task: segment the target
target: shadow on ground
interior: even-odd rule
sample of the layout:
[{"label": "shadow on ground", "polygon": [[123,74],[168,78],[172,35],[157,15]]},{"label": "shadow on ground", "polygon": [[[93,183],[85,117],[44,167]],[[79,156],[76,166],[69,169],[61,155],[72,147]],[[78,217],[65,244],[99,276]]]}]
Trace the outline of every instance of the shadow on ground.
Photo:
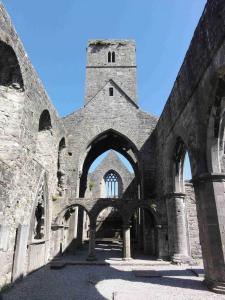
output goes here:
[{"label": "shadow on ground", "polygon": [[[38,300],[60,300],[64,299],[94,300],[112,299],[112,295],[115,290],[132,290],[141,289],[150,293],[155,289],[159,290],[159,286],[172,287],[192,291],[203,291],[210,295],[215,295],[208,292],[200,280],[189,270],[168,264],[163,266],[158,263],[154,266],[150,267],[145,267],[145,270],[156,270],[161,277],[142,277],[136,276],[138,271],[143,271],[143,268],[135,259],[134,264],[125,267],[122,265],[121,254],[122,249],[121,245],[101,244],[97,244],[96,249],[98,259],[103,260],[114,260],[121,261],[121,265],[79,265],[67,266],[59,270],[50,269],[50,264],[27,276],[21,282],[17,283],[9,290],[2,294],[2,300],[15,300],[19,299]],[[64,255],[62,258],[66,260],[83,260],[86,255],[86,251],[78,251],[77,255]],[[141,256],[137,259],[141,261]],[[213,299],[209,297],[204,299]]]}]

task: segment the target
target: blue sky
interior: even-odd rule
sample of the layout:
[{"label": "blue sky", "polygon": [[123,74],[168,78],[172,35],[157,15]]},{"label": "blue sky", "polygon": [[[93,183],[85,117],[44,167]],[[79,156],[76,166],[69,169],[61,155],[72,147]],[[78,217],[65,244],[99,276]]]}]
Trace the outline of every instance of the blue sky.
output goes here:
[{"label": "blue sky", "polygon": [[83,106],[85,77],[86,47],[88,39],[97,38],[127,38],[135,39],[137,44],[138,88],[139,104],[142,109],[157,116],[161,113],[168,97],[191,40],[196,26],[204,8],[206,0],[116,0],[112,1],[102,0],[40,0],[36,1],[26,0],[4,0],[2,1],[10,15],[29,56],[55,106],[62,117]]}]

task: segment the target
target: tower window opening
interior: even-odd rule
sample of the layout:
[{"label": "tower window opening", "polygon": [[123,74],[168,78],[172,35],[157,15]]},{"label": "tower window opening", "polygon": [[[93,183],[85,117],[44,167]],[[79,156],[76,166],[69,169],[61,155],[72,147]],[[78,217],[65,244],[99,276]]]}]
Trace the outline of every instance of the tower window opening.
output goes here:
[{"label": "tower window opening", "polygon": [[117,174],[113,171],[111,171],[105,176],[105,180],[106,196],[108,198],[118,198],[119,196],[119,179]]},{"label": "tower window opening", "polygon": [[112,62],[115,63],[115,52],[113,50],[112,55]]},{"label": "tower window opening", "polygon": [[113,88],[111,86],[109,89],[109,96],[113,96]]},{"label": "tower window opening", "polygon": [[111,52],[108,52],[108,62],[111,62],[111,58],[112,58]]}]

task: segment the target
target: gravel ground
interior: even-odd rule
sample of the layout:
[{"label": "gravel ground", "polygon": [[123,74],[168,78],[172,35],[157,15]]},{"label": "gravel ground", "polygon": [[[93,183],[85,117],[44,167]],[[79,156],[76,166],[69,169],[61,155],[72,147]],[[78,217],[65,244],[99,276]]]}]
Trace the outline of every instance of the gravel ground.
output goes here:
[{"label": "gravel ground", "polygon": [[[218,295],[210,292],[202,285],[202,278],[193,276],[191,272],[181,267],[170,265],[165,266],[143,267],[133,266],[68,266],[59,270],[52,270],[47,266],[32,274],[26,277],[22,282],[18,283],[10,290],[3,295],[3,300],[22,300],[26,299],[31,300],[60,300],[65,299],[72,300],[92,300],[113,299],[113,292],[115,300],[151,300],[149,299],[163,300],[167,299],[170,300],[178,299],[187,300],[202,299],[206,300],[221,299],[225,299],[225,296]],[[158,270],[162,273],[163,277],[136,277],[132,269],[139,270],[150,270],[148,269]]]},{"label": "gravel ground", "polygon": [[[160,266],[157,262],[154,266],[140,265],[138,261],[128,266],[115,264],[115,260],[119,260],[118,252],[115,249],[108,252],[108,259],[112,264],[108,266],[106,265],[102,266],[98,265],[93,266],[77,265],[69,265],[62,269],[50,269],[49,265],[29,275],[1,296],[3,300],[83,300],[101,300],[105,299],[122,300],[172,300],[176,299],[183,300],[206,300],[221,299],[225,300],[225,296],[215,294],[208,291],[206,287],[202,284],[202,278],[194,276],[192,272],[188,270],[189,266],[178,266],[169,264]],[[159,271],[162,277],[136,277],[133,270],[154,270]],[[103,253],[101,248],[99,254]]]}]

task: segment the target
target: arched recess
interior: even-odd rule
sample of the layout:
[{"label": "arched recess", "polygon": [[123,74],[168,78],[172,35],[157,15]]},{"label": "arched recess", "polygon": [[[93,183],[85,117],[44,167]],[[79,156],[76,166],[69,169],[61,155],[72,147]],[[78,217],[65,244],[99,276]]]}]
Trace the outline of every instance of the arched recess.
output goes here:
[{"label": "arched recess", "polygon": [[[60,235],[58,235],[58,239],[56,236],[56,242],[54,246],[54,255],[61,254],[66,251],[66,252],[70,252],[74,254],[75,249],[81,245],[84,241],[89,239],[89,234],[90,216],[89,212],[86,207],[79,203],[73,203],[75,204],[68,205],[61,210],[57,215],[54,221],[53,227],[60,228]],[[82,232],[79,232],[78,228],[79,224],[77,221],[78,217],[78,212],[82,212],[82,221],[84,221],[83,228]]]},{"label": "arched recess", "polygon": [[123,217],[119,208],[115,205],[109,205],[104,207],[101,207],[97,212],[95,217],[96,221],[96,238],[97,240],[101,240],[105,238],[107,239],[111,239],[112,242],[116,240],[121,242],[122,237],[122,233]]},{"label": "arched recess", "polygon": [[[87,177],[89,169],[94,160],[100,155],[104,152],[111,149],[116,151],[123,155],[130,163],[132,165],[139,187],[141,189],[141,171],[139,157],[137,148],[131,140],[122,134],[112,129],[110,129],[100,134],[91,141],[88,145],[86,149],[86,153],[85,153],[83,158],[83,162],[80,169],[79,192],[79,197],[84,197],[87,186]],[[140,189],[139,194],[139,195],[143,192]]]},{"label": "arched recess", "polygon": [[47,109],[44,109],[40,114],[38,121],[38,128],[36,146],[36,157],[39,162],[40,163],[48,170],[52,170],[52,166],[56,167],[55,168],[55,172],[49,172],[50,178],[52,181],[51,177],[54,176],[54,181],[56,176],[57,168],[57,164],[56,166],[57,158],[57,149],[54,144],[53,135],[52,123],[50,113]]},{"label": "arched recess", "polygon": [[0,86],[13,88],[14,89],[19,90],[23,90],[24,88],[24,84],[20,67],[17,57],[12,47],[0,40]]},{"label": "arched recess", "polygon": [[225,76],[220,77],[217,82],[217,87],[215,93],[215,100],[211,109],[209,119],[207,135],[207,157],[208,169],[209,173],[225,173],[224,156],[224,147],[225,139],[224,135],[225,127]]},{"label": "arched recess", "polygon": [[3,157],[5,162],[12,160],[12,151],[15,152],[16,146],[20,148],[21,138],[21,128],[20,124],[23,117],[23,112],[22,108],[24,104],[24,83],[22,74],[20,66],[16,54],[11,46],[0,40],[0,128],[3,128],[0,133],[1,144],[0,147],[0,155],[2,159]]},{"label": "arched recess", "polygon": [[47,263],[49,252],[49,239],[50,231],[49,208],[49,200],[48,189],[47,176],[45,172],[43,171],[40,177],[32,213],[30,222],[30,226],[28,246],[28,263],[27,267],[29,273]]},{"label": "arched recess", "polygon": [[104,180],[104,191],[105,193],[104,198],[119,198],[122,196],[123,192],[123,184],[121,176],[115,170],[111,169],[112,170],[107,171],[103,178]]},{"label": "arched recess", "polygon": [[39,121],[39,132],[41,131],[50,130],[52,127],[50,114],[48,110],[43,110],[43,111],[40,116]]},{"label": "arched recess", "polygon": [[66,144],[64,136],[60,141],[58,148],[58,152],[57,169],[57,184],[58,194],[62,197],[66,188],[66,179],[65,166],[65,162],[66,156],[65,158],[66,152]]}]

